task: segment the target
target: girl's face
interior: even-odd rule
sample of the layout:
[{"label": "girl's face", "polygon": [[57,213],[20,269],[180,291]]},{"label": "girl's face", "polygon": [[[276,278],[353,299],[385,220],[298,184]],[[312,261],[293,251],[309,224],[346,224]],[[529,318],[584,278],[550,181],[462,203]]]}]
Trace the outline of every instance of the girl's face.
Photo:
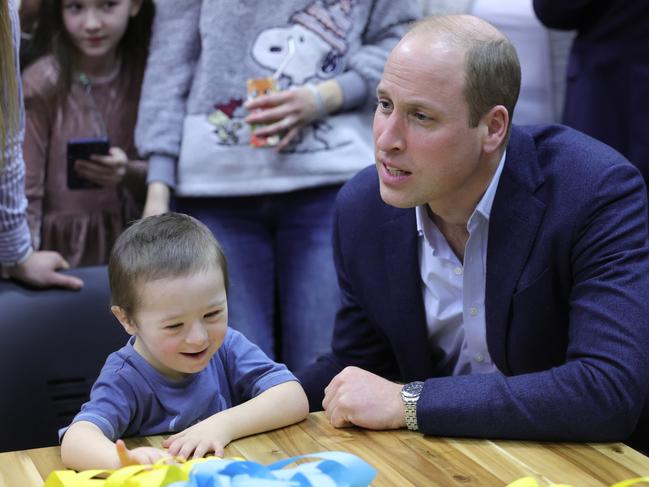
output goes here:
[{"label": "girl's face", "polygon": [[126,30],[130,18],[138,14],[141,4],[141,0],[62,0],[63,15],[63,22],[70,39],[81,55],[89,61],[109,63],[113,61],[118,46]]}]

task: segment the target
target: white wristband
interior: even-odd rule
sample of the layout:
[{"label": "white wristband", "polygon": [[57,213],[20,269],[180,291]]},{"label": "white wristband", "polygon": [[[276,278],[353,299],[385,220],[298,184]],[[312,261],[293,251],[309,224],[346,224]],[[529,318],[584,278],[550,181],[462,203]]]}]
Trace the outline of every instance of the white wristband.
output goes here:
[{"label": "white wristband", "polygon": [[308,83],[304,85],[314,95],[316,102],[317,108],[317,112],[316,119],[319,120],[325,118],[327,115],[326,107],[325,106],[324,101],[320,92],[314,84]]}]

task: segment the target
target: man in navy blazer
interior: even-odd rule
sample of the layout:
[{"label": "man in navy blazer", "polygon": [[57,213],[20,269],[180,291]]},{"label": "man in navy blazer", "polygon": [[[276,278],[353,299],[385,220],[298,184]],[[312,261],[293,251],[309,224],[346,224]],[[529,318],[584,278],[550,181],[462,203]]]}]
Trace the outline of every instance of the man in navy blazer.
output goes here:
[{"label": "man in navy blazer", "polygon": [[534,0],[534,9],[540,21],[550,28],[576,30],[577,34],[571,50],[568,66],[563,123],[594,137],[617,149],[639,168],[645,179],[649,183],[649,124],[647,120],[649,93],[649,0]]},{"label": "man in navy blazer", "polygon": [[509,124],[520,86],[520,70],[514,48],[498,30],[473,16],[430,17],[415,25],[392,51],[377,91],[378,100],[373,129],[377,163],[350,180],[338,195],[333,243],[342,301],[336,321],[331,352],[297,374],[308,395],[312,410],[323,408],[334,427],[353,425],[375,429],[408,427],[432,435],[543,440],[594,441],[624,441],[635,431],[646,439],[646,403],[649,386],[649,258],[646,191],[639,171],[615,150],[570,128],[558,126],[516,128]]}]

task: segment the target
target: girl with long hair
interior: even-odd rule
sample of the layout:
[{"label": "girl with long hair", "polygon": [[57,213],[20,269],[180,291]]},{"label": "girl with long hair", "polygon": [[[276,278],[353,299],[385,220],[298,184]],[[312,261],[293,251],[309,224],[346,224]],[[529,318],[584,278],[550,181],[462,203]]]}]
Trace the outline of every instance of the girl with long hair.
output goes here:
[{"label": "girl with long hair", "polygon": [[[26,129],[24,149],[26,169],[26,191],[29,202],[28,218],[33,240],[37,248],[57,250],[74,266],[105,264],[114,241],[130,220],[140,217],[140,203],[145,191],[146,162],[138,159],[133,140],[133,135],[154,10],[153,0],[44,0],[35,40],[37,46],[50,45],[48,53],[25,70],[23,75],[26,115]],[[73,152],[81,138],[86,154]],[[96,145],[103,141],[105,151]]]}]

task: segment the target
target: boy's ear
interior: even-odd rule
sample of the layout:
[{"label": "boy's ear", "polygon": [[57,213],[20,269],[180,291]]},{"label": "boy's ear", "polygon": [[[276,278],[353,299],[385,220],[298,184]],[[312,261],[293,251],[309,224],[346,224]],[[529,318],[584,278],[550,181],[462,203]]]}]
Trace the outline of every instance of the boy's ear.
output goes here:
[{"label": "boy's ear", "polygon": [[113,305],[111,307],[111,311],[121,324],[129,335],[134,335],[137,331],[135,326],[128,317],[125,311],[121,307]]}]

